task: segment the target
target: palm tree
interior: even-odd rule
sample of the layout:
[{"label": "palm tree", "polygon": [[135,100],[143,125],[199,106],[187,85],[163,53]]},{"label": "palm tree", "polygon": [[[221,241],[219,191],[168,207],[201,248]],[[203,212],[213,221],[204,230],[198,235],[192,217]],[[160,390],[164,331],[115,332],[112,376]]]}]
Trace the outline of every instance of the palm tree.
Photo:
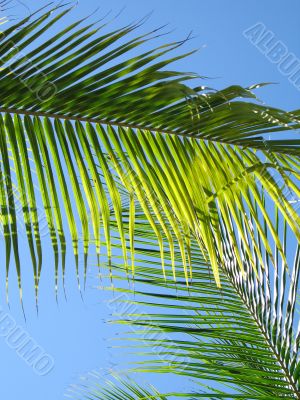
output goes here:
[{"label": "palm tree", "polygon": [[[287,112],[258,104],[252,91],[260,85],[245,88],[234,86],[218,91],[202,86],[186,86],[186,80],[200,80],[197,75],[166,70],[170,63],[187,55],[165,58],[167,54],[182,45],[184,41],[167,44],[136,54],[143,45],[161,34],[160,29],[138,36],[132,36],[143,20],[108,33],[104,22],[93,24],[84,19],[74,22],[41,43],[42,35],[72,9],[66,5],[40,10],[4,30],[0,39],[1,68],[0,73],[1,104],[0,129],[0,203],[6,253],[6,289],[13,252],[22,302],[21,260],[19,250],[20,218],[22,214],[33,269],[36,303],[42,270],[44,245],[38,209],[42,207],[52,243],[56,294],[61,276],[63,285],[67,249],[72,244],[76,274],[80,285],[79,252],[84,249],[84,282],[90,247],[94,247],[98,266],[106,264],[112,280],[119,262],[127,279],[153,284],[155,288],[169,287],[168,298],[182,308],[181,300],[192,302],[187,320],[175,315],[170,326],[154,315],[151,329],[183,330],[198,340],[197,348],[188,341],[181,347],[198,362],[190,362],[191,375],[232,384],[242,398],[299,398],[299,329],[293,341],[293,328],[298,322],[295,307],[298,287],[300,226],[297,208],[299,193],[299,139],[294,130],[299,128],[299,111]],[[188,373],[177,364],[172,366],[175,373]],[[226,397],[225,393],[215,393],[212,398]],[[291,253],[296,253],[294,266]],[[156,300],[164,295],[155,293]],[[99,254],[103,246],[106,254]],[[186,323],[195,327],[181,327]]]}]

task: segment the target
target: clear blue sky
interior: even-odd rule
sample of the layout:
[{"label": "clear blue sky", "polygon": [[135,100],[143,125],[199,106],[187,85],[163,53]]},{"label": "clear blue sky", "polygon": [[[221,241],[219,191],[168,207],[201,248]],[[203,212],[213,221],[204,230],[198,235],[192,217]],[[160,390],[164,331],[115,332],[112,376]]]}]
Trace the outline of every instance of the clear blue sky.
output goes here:
[{"label": "clear blue sky", "polygon": [[[274,32],[276,38],[284,43],[289,52],[300,58],[300,46],[299,42],[300,28],[299,22],[300,4],[298,0],[250,0],[239,1],[227,0],[187,0],[183,2],[178,0],[154,0],[150,2],[137,0],[80,0],[79,4],[72,14],[65,18],[65,23],[93,12],[99,6],[95,19],[111,10],[115,13],[127,6],[116,21],[112,22],[111,29],[124,25],[153,11],[152,17],[142,29],[146,30],[168,23],[170,30],[174,29],[170,36],[170,40],[184,38],[192,30],[195,38],[186,45],[186,49],[200,48],[199,52],[177,63],[177,69],[197,72],[201,75],[213,77],[204,84],[218,88],[233,84],[248,85],[260,82],[275,82],[279,84],[258,90],[258,96],[271,105],[289,109],[300,108],[300,92],[278,70],[276,63],[271,62],[243,36],[243,31],[259,22],[263,23],[269,30]],[[42,277],[39,316],[36,316],[30,290],[25,290],[26,325],[21,313],[12,272],[11,281],[11,303],[10,314],[55,360],[54,369],[47,375],[42,377],[35,374],[0,337],[1,373],[0,398],[7,400],[27,399],[34,400],[51,400],[62,399],[69,385],[77,382],[81,376],[93,370],[126,367],[127,358],[118,358],[118,352],[109,349],[110,344],[109,339],[116,336],[118,329],[104,323],[105,319],[109,318],[109,310],[104,301],[109,295],[92,289],[95,272],[91,265],[90,272],[90,280],[82,303],[73,273],[73,260],[69,259],[67,283],[68,299],[66,303],[61,296],[58,306],[55,301],[52,277],[53,266],[49,255],[47,268],[49,272]],[[171,390],[180,383],[160,378],[157,385],[166,390]],[[29,0],[22,0],[32,11],[45,2]],[[0,306],[8,312],[5,302],[4,285],[1,285]],[[27,12],[25,7],[19,6],[10,11],[19,16]],[[24,269],[24,276],[27,268],[31,272],[30,260]],[[2,259],[1,283],[3,281],[4,264]],[[25,288],[30,286],[25,277]],[[0,249],[3,255],[3,248],[0,244]]]}]

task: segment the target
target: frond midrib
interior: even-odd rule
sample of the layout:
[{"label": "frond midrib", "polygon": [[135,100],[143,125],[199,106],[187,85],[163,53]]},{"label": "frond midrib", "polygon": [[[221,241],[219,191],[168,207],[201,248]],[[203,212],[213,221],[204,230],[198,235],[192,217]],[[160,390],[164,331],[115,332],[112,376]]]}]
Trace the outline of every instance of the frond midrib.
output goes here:
[{"label": "frond midrib", "polygon": [[5,113],[21,115],[26,115],[36,117],[44,117],[72,121],[88,122],[90,123],[97,124],[110,125],[120,127],[124,127],[132,129],[146,130],[150,130],[159,133],[171,135],[180,135],[186,137],[194,137],[193,134],[184,133],[180,134],[180,132],[156,128],[152,126],[146,126],[124,122],[118,122],[113,120],[94,118],[95,117],[73,116],[55,113],[50,113],[43,111],[34,111],[22,109],[6,108],[0,108],[0,113]]},{"label": "frond midrib", "polygon": [[[254,150],[261,150],[261,146],[255,146],[254,143],[250,146],[239,143],[233,143],[230,141],[222,140],[221,138],[215,139],[200,136],[196,133],[179,132],[181,131],[179,129],[174,131],[166,129],[161,129],[154,126],[146,126],[137,124],[133,124],[129,122],[119,122],[114,120],[95,118],[97,117],[88,117],[55,113],[53,113],[42,111],[35,111],[22,109],[8,108],[0,108],[0,113],[16,114],[22,116],[36,117],[40,118],[42,117],[67,121],[76,122],[84,122],[94,124],[105,125],[136,130],[149,131],[165,135],[174,135],[179,136],[185,138],[192,138],[196,139],[205,140],[206,142],[217,143],[224,145],[233,145],[243,149],[247,147]],[[277,151],[271,150],[273,154],[280,153],[285,154],[285,151]]]}]

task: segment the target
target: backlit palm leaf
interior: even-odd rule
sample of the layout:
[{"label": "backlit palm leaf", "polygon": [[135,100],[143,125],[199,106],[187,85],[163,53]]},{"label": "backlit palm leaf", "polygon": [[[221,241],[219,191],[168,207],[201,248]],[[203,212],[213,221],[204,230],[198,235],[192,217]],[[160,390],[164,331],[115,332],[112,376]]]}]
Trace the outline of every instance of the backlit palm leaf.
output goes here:
[{"label": "backlit palm leaf", "polygon": [[[300,238],[298,215],[291,202],[291,195],[298,198],[299,160],[299,135],[292,139],[267,140],[265,135],[299,128],[298,112],[288,113],[237,99],[254,97],[250,89],[233,86],[218,92],[199,87],[188,87],[183,82],[197,78],[193,75],[165,70],[169,64],[182,56],[165,59],[165,55],[183,43],[168,44],[134,55],[130,53],[159,34],[158,30],[136,37],[131,34],[140,24],[133,24],[111,32],[103,25],[89,23],[84,19],[66,27],[43,42],[43,35],[70,10],[64,6],[53,9],[44,9],[6,29],[0,37],[0,88],[1,92],[0,145],[1,156],[0,183],[1,217],[5,241],[7,278],[13,251],[21,291],[21,266],[19,252],[19,214],[23,215],[35,279],[36,297],[43,263],[43,247],[39,208],[42,208],[53,249],[55,269],[55,286],[57,291],[60,260],[64,277],[67,237],[71,238],[79,281],[79,242],[83,241],[84,263],[86,269],[90,245],[94,245],[99,261],[101,244],[105,245],[108,258],[111,265],[111,215],[116,220],[126,271],[130,267],[134,275],[135,205],[139,204],[158,243],[163,272],[165,258],[170,256],[174,279],[176,275],[174,248],[179,247],[186,283],[192,279],[190,242],[194,241],[211,266],[216,282],[220,284],[219,268],[225,266],[224,235],[240,270],[244,273],[245,258],[257,274],[264,266],[264,255],[276,267],[276,262],[271,245],[275,244],[276,252],[286,266],[285,249],[279,233],[283,223],[290,229],[296,241]],[[126,236],[124,232],[123,208],[124,196],[130,201],[130,230]],[[266,210],[266,202],[277,212],[280,228]],[[126,189],[120,192],[119,179]]]}]

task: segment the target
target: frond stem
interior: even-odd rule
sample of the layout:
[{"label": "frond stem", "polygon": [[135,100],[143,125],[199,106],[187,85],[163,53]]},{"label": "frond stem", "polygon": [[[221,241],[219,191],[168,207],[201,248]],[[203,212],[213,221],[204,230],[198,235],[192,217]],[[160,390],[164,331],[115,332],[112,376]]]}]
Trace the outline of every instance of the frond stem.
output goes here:
[{"label": "frond stem", "polygon": [[[87,122],[91,123],[109,125],[128,128],[133,129],[145,130],[154,131],[158,133],[166,134],[170,135],[179,134],[181,133],[169,130],[158,129],[154,127],[147,127],[139,125],[122,122],[113,121],[100,119],[91,117],[73,116],[66,115],[60,114],[55,114],[39,111],[35,111],[19,109],[9,108],[0,108],[0,113],[8,113],[13,114],[33,116],[40,117],[46,117],[55,119],[59,119],[73,121]],[[189,133],[180,134],[186,137],[192,137],[196,135]]]}]

